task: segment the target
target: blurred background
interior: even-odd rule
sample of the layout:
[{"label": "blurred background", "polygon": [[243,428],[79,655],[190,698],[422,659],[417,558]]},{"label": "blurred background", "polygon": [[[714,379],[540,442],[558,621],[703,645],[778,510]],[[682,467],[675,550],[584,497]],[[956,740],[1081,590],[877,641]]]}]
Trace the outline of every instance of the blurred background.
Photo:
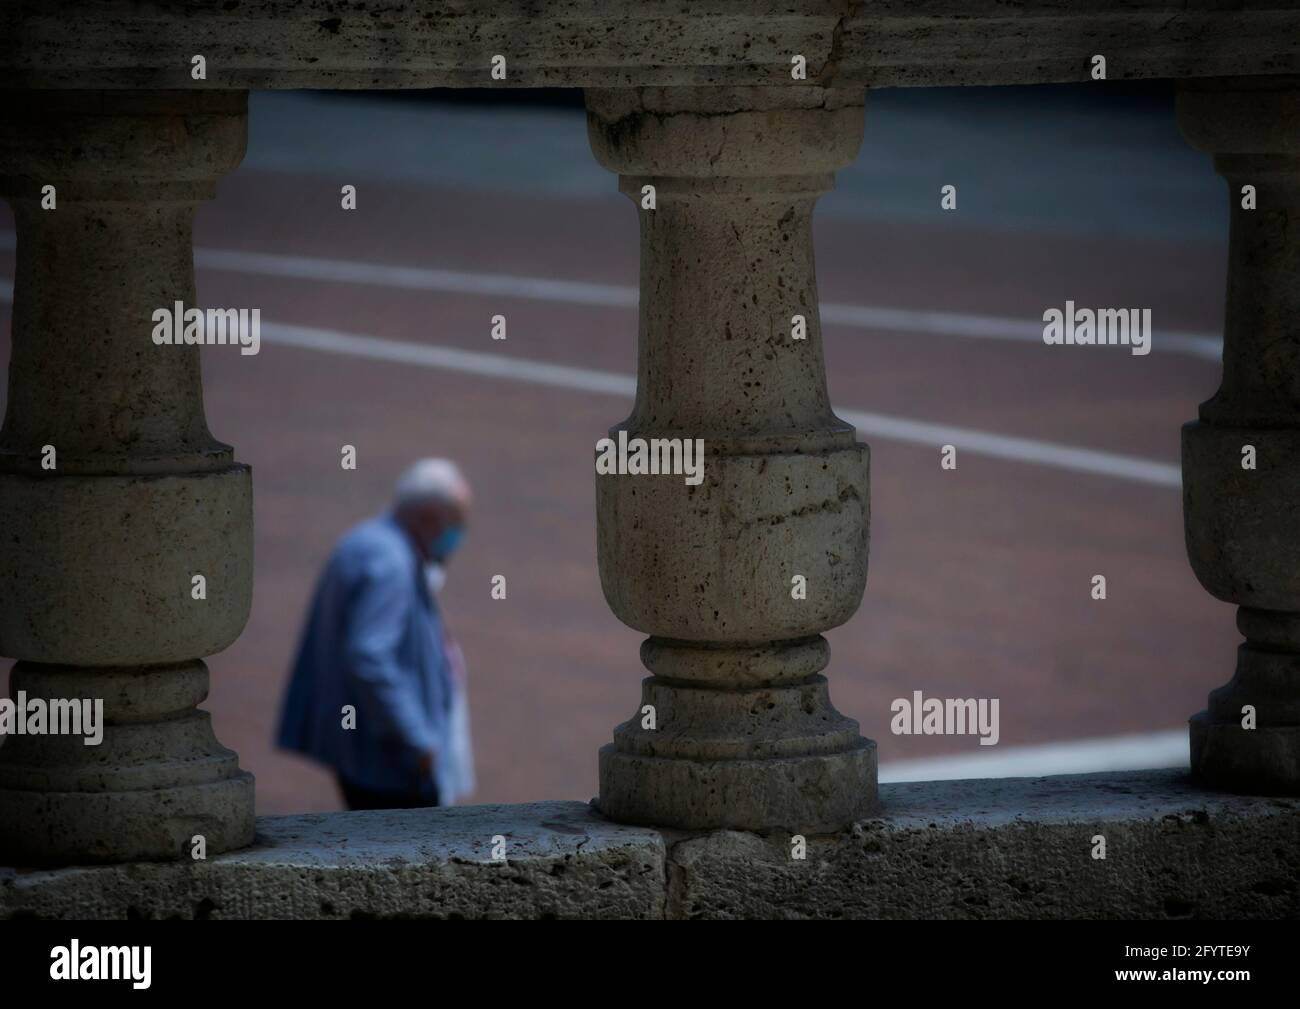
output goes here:
[{"label": "blurred background", "polygon": [[[872,447],[871,561],[866,598],[854,619],[832,632],[831,697],[879,743],[883,778],[1046,773],[1186,764],[1186,720],[1232,672],[1235,613],[1199,588],[1185,560],[1178,479],[1179,428],[1216,389],[1227,235],[1227,191],[1210,164],[1177,135],[1169,86],[1084,86],[895,90],[868,95],[863,151],[818,205],[816,247],[831,400]],[[341,808],[331,774],[272,746],[281,697],[315,579],[339,534],[389,503],[394,477],[415,457],[444,454],[458,459],[477,492],[466,542],[450,566],[442,605],[468,660],[480,803],[591,797],[597,791],[596,751],[639,706],[639,636],[613,618],[602,597],[595,562],[593,444],[632,404],[617,377],[636,372],[637,210],[590,154],[579,92],[253,93],[247,159],[198,213],[195,241],[200,304],[262,309],[261,354],[206,347],[203,359],[208,426],[254,470],[256,577],[252,618],[237,644],[209,660],[216,734],[256,776],[261,814]],[[1045,347],[1041,313],[1070,299],[1082,307],[1151,308],[1156,336],[1146,358],[1122,348]],[[890,702],[917,689],[929,696],[1000,698],[1001,743],[981,748],[975,736],[891,736]],[[7,296],[14,269],[12,216],[0,203],[0,294]],[[0,314],[0,365],[8,367],[8,303]],[[957,445],[958,469],[941,471],[939,445]],[[957,186],[957,210],[940,210],[940,186]],[[507,316],[508,340],[490,340],[490,318]],[[357,446],[357,470],[340,469],[342,445]],[[340,209],[341,186],[356,186],[357,210]],[[508,578],[507,600],[489,597],[494,574]],[[1093,575],[1107,576],[1107,600],[1090,598]]]}]

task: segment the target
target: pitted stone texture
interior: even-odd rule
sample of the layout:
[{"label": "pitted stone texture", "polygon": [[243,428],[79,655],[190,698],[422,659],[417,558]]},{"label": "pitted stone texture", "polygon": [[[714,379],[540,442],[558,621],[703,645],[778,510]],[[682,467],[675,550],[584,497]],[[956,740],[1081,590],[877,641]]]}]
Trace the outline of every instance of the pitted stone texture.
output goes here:
[{"label": "pitted stone texture", "polygon": [[[857,150],[864,129],[861,92],[767,88],[650,88],[587,92],[589,135],[598,160],[620,176],[620,189],[640,207],[641,284],[637,395],[631,416],[609,433],[615,441],[698,440],[704,454],[702,482],[688,485],[680,475],[597,475],[598,557],[605,599],[622,622],[652,635],[641,655],[654,676],[644,684],[640,710],[600,753],[600,809],[620,821],[681,828],[722,827],[761,829],[794,822],[819,831],[843,825],[872,808],[876,783],[875,747],[832,706],[823,676],[827,650],[820,632],[848,621],[862,599],[867,571],[869,512],[868,451],[831,409],[826,386],[812,240],[813,203]],[[653,210],[640,203],[646,186],[656,193]]]},{"label": "pitted stone texture", "polygon": [[[1194,788],[1180,771],[896,784],[881,786],[882,813],[831,837],[807,837],[807,860],[792,860],[790,836],[724,832],[678,842],[670,849],[670,916],[690,918],[962,918],[1123,918],[1130,919],[1300,917],[1300,802],[1217,795]],[[1092,859],[1095,835],[1106,839],[1106,859]]]},{"label": "pitted stone texture", "polygon": [[[0,473],[0,557],[0,655],[61,665],[114,666],[173,662],[214,654],[229,646],[243,630],[251,608],[253,569],[251,472],[247,466],[236,464],[217,471],[161,475],[85,475]],[[193,598],[195,575],[205,578],[205,599]]]},{"label": "pitted stone texture", "polygon": [[[1089,81],[1091,54],[1106,53],[1110,79],[1171,78],[1210,74],[1300,72],[1300,17],[1280,0],[1185,3],[1177,0],[1032,0],[1010,4],[1002,0],[663,0],[546,0],[398,0],[380,5],[340,5],[329,0],[247,0],[191,5],[169,18],[150,5],[69,0],[58,3],[0,4],[0,86],[5,87],[272,88],[527,87],[790,83],[791,54],[806,56],[809,80],[863,86],[983,85]],[[209,79],[194,82],[186,54],[206,54]],[[503,82],[490,79],[491,56],[507,54],[510,71]]]},{"label": "pitted stone texture", "polygon": [[[213,196],[217,178],[239,165],[246,139],[246,94],[57,92],[34,95],[0,109],[0,192],[13,206],[18,237],[9,397],[0,442],[0,469],[36,474],[186,473],[229,466],[232,450],[212,437],[204,419],[198,345],[155,346],[153,312],[181,300],[186,308],[197,307],[192,256],[192,219],[199,201]],[[57,449],[57,469],[41,468],[43,445]],[[41,187],[55,186],[57,210],[43,209]]]},{"label": "pitted stone texture", "polygon": [[[5,748],[13,747],[0,765],[0,793],[6,802],[16,802],[19,793],[6,790],[6,785],[19,784],[33,791],[70,793],[97,793],[111,790],[132,791],[197,784],[239,774],[235,754],[216,743],[208,711],[193,710],[165,720],[107,727],[101,744],[88,748],[82,738],[48,734],[8,737]],[[31,826],[18,823],[4,833],[21,837]],[[115,833],[103,827],[104,834]]]},{"label": "pitted stone texture", "polygon": [[5,861],[37,865],[57,865],[144,860],[172,861],[190,859],[196,837],[201,836],[209,854],[244,847],[253,841],[254,776],[239,769],[234,752],[220,748],[207,757],[203,776],[209,780],[186,783],[177,787],[93,792],[71,792],[0,788],[0,809],[4,809],[0,832],[0,855]]},{"label": "pitted stone texture", "polygon": [[[155,311],[198,308],[190,238],[197,201],[213,195],[217,178],[240,163],[246,138],[246,94],[214,90],[205,93],[41,92],[0,106],[0,193],[13,205],[18,234],[9,387],[0,454],[0,653],[19,659],[11,689],[28,682],[42,698],[105,698],[107,727],[102,745],[84,748],[81,737],[45,736],[12,740],[0,749],[0,857],[41,863],[184,858],[194,835],[202,834],[210,854],[247,844],[253,837],[253,779],[213,736],[208,715],[194,708],[206,693],[207,672],[196,659],[222,650],[237,638],[250,612],[252,584],[251,475],[208,430],[203,408],[198,345],[154,343]],[[43,185],[55,186],[56,209],[41,207]]]},{"label": "pitted stone texture", "polygon": [[[1252,729],[1243,728],[1240,718],[1214,718],[1213,708],[1193,716],[1189,723],[1192,767],[1205,785],[1260,795],[1298,795],[1300,790],[1295,783],[1300,780],[1300,724],[1260,725]],[[1221,691],[1227,693],[1235,683],[1210,693],[1212,704]],[[1291,674],[1293,683],[1298,671],[1293,660]],[[1267,705],[1258,709],[1268,713]]]},{"label": "pitted stone texture", "polygon": [[1209,76],[1181,82],[1177,104],[1179,128],[1186,140],[1198,149],[1217,154],[1300,154],[1300,99],[1293,90],[1300,78],[1288,77],[1279,71],[1268,75],[1238,74],[1217,80]]},{"label": "pitted stone texture", "polygon": [[[860,89],[777,87],[742,88],[691,88],[587,89],[588,130],[598,162],[619,175],[730,178],[788,176],[792,179],[842,168],[855,158],[863,135],[863,96]],[[821,115],[800,115],[817,110]]]},{"label": "pitted stone texture", "polygon": [[[1215,166],[1228,182],[1231,227],[1222,386],[1200,408],[1198,421],[1183,426],[1184,507],[1188,556],[1200,583],[1217,598],[1240,605],[1238,625],[1245,636],[1232,682],[1212,692],[1208,709],[1190,720],[1192,768],[1203,782],[1252,793],[1300,795],[1300,508],[1300,258],[1300,81],[1299,77],[1184,81],[1178,95],[1178,125],[1192,145],[1215,154]],[[1255,209],[1242,208],[1244,185],[1255,188]],[[1246,446],[1253,448],[1254,468],[1242,468]],[[1256,727],[1241,726],[1253,706]]]},{"label": "pitted stone texture", "polygon": [[9,189],[37,197],[44,182],[55,180],[64,186],[59,193],[79,202],[111,203],[135,199],[161,186],[175,201],[192,202],[214,196],[216,179],[235,169],[245,154],[247,91],[206,88],[199,90],[98,91],[81,89],[31,92],[26,101],[7,104],[0,114],[9,141],[0,148],[0,175]]},{"label": "pitted stone texture", "polygon": [[[616,728],[616,739],[621,751],[652,757],[661,753],[707,760],[747,760],[777,758],[851,749],[858,745],[857,723],[838,715],[830,706],[828,682],[819,674],[797,684],[726,689],[690,684],[678,684],[652,677],[643,681],[642,705],[652,705],[664,729],[644,730],[636,720]],[[736,735],[738,721],[746,725],[743,738]]]},{"label": "pitted stone texture", "polygon": [[656,677],[691,685],[718,684],[737,689],[798,683],[821,672],[829,664],[830,648],[824,637],[813,637],[748,646],[689,645],[679,641],[649,638],[642,643],[640,652],[642,662]]},{"label": "pitted stone texture", "polygon": [[[1226,300],[1223,383],[1212,399],[1201,405],[1200,419],[1216,426],[1250,428],[1300,428],[1300,341],[1295,337],[1300,306],[1300,243],[1294,234],[1294,222],[1300,214],[1300,78],[1268,78],[1242,80],[1183,82],[1177,98],[1178,125],[1187,140],[1197,148],[1215,155],[1215,167],[1229,185],[1230,241]],[[1242,186],[1256,188],[1256,209],[1242,209]]]},{"label": "pitted stone texture", "polygon": [[0,858],[19,863],[44,865],[121,860],[188,858],[195,835],[202,835],[210,851],[223,851],[252,842],[253,777],[239,769],[237,755],[219,744],[213,734],[209,713],[196,708],[207,696],[208,670],[197,660],[177,665],[121,669],[69,668],[20,662],[12,669],[11,694],[50,701],[103,701],[99,744],[87,746],[85,736],[67,733],[7,736],[0,752]]},{"label": "pitted stone texture", "polygon": [[[232,753],[215,743],[208,713],[195,707],[207,698],[209,677],[205,663],[195,660],[177,665],[107,670],[61,667],[20,662],[12,668],[11,693],[24,696],[27,705],[40,698],[51,712],[61,705],[81,708],[81,716],[72,723],[78,733],[14,734],[6,737],[0,769],[0,785],[66,792],[94,792],[172,787],[232,775],[237,771]],[[98,742],[88,746],[85,705],[88,701],[93,709],[102,703],[102,719],[97,723]],[[223,764],[229,768],[216,774],[207,765]]]},{"label": "pitted stone texture", "polygon": [[[541,802],[523,805],[347,813],[259,819],[257,844],[247,850],[189,864],[142,864],[43,871],[0,870],[0,918],[223,918],[266,919],[408,918],[662,918],[666,888],[663,840],[657,832],[612,824],[594,815],[585,803]],[[505,840],[505,860],[491,858],[495,836]]]},{"label": "pitted stone texture", "polygon": [[[598,559],[605,598],[618,619],[637,630],[681,641],[735,643],[802,638],[845,623],[858,608],[865,590],[868,559],[869,499],[867,446],[858,444],[845,450],[812,454],[706,455],[704,483],[695,488],[672,476],[598,475]],[[795,575],[806,579],[807,598],[792,599]]]},{"label": "pitted stone texture", "polygon": [[[0,110],[0,192],[14,206],[18,234],[10,389],[0,441],[0,621],[0,654],[51,664],[118,665],[172,662],[213,654],[233,642],[248,618],[252,581],[251,483],[248,468],[233,463],[231,449],[210,436],[204,415],[197,346],[154,344],[154,311],[197,307],[190,226],[197,202],[213,193],[217,177],[235,167],[245,151],[246,94],[225,92],[156,94],[42,93]],[[206,600],[193,600],[191,578],[201,573],[208,582]],[[57,210],[41,208],[41,185],[55,185]],[[54,450],[53,468],[46,468],[46,445]]]},{"label": "pitted stone texture", "polygon": [[632,722],[615,729],[616,742],[600,749],[601,812],[619,822],[666,825],[685,830],[724,827],[748,830],[771,830],[784,825],[793,831],[828,832],[869,813],[876,808],[877,759],[875,742],[859,737],[858,723],[827,707],[821,717],[829,727],[825,734],[810,740],[787,738],[778,741],[786,750],[805,749],[793,757],[767,756],[760,759],[720,759],[695,756],[694,740],[665,739],[657,744],[669,757],[646,756],[636,752],[619,752]]},{"label": "pitted stone texture", "polygon": [[[252,849],[191,864],[149,863],[43,871],[0,869],[0,918],[616,918],[970,918],[1273,919],[1300,918],[1300,802],[1209,793],[1189,785],[1183,772],[1154,771],[1029,779],[1000,779],[885,785],[881,814],[831,836],[809,836],[806,861],[791,861],[789,837],[724,831],[693,837],[610,824],[575,802],[268,818],[258,820],[258,842]],[[508,837],[507,862],[490,862],[492,836]],[[1105,861],[1090,857],[1098,832],[1108,841]]]},{"label": "pitted stone texture", "polygon": [[[1300,428],[1276,429],[1218,426],[1199,421],[1185,425],[1182,433],[1183,493],[1187,554],[1200,583],[1217,599],[1260,610],[1295,611],[1300,601]],[[1255,469],[1243,469],[1243,447],[1255,448]]]}]

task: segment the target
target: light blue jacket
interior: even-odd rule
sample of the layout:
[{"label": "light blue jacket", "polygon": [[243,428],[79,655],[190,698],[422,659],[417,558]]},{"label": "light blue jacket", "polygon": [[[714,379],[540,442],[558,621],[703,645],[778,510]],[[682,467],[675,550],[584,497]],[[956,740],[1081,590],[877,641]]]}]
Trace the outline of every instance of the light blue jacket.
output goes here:
[{"label": "light blue jacket", "polygon": [[[379,791],[430,794],[432,782],[422,777],[418,767],[421,753],[436,752],[435,778],[443,805],[453,800],[462,777],[457,747],[448,745],[454,686],[440,615],[427,585],[423,565],[410,538],[389,513],[356,526],[339,541],[318,583],[283,707],[278,742],[284,748],[300,752],[330,766],[355,785]],[[355,707],[355,728],[344,728],[344,706]]]}]

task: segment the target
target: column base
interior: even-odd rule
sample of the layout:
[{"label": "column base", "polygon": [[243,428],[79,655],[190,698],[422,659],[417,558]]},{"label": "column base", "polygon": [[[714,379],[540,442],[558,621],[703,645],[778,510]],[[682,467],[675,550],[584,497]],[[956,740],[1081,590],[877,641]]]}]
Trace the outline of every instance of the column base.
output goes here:
[{"label": "column base", "polygon": [[[254,777],[240,768],[236,754],[216,741],[209,713],[196,707],[207,695],[208,670],[201,661],[132,669],[67,668],[20,662],[12,670],[11,693],[28,708],[40,702],[50,714],[40,731],[8,735],[0,749],[0,864],[37,865],[191,859],[193,837],[202,834],[206,856],[248,845],[254,837]],[[70,714],[81,708],[80,719]]]},{"label": "column base", "polygon": [[234,776],[217,782],[173,788],[108,792],[55,792],[0,789],[0,857],[6,865],[41,865],[191,859],[194,835],[203,835],[207,856],[247,846],[254,839],[254,777],[240,770]]},{"label": "column base", "polygon": [[686,829],[728,829],[756,831],[783,828],[798,833],[831,833],[872,814],[877,806],[877,758],[875,741],[859,737],[857,746],[842,752],[776,759],[707,761],[646,756],[619,752],[614,743],[600,749],[600,812],[619,823]]},{"label": "column base", "polygon": [[1203,711],[1189,719],[1189,728],[1192,774],[1197,781],[1209,787],[1242,794],[1300,796],[1300,726],[1259,726],[1254,729],[1243,729],[1239,721],[1214,721],[1208,711]]},{"label": "column base", "polygon": [[600,810],[613,820],[632,824],[683,829],[788,830],[793,833],[831,833],[871,814],[877,806],[877,745],[859,734],[859,723],[836,710],[830,700],[827,679],[818,672],[829,662],[829,647],[823,637],[746,646],[719,646],[651,638],[642,643],[642,660],[655,674],[643,680],[640,714],[614,729],[614,742],[600,750]]}]

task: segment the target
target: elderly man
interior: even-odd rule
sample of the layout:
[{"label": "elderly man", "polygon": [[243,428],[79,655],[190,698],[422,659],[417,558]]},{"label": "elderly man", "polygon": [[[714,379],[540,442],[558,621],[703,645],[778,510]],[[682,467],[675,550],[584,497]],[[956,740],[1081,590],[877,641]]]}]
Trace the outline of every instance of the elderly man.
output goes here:
[{"label": "elderly man", "polygon": [[284,704],[278,743],[334,768],[349,809],[407,808],[446,805],[474,787],[462,662],[444,627],[436,600],[445,564],[462,537],[471,498],[468,485],[454,463],[441,459],[426,459],[412,465],[399,479],[393,509],[352,529],[337,544],[318,583]]}]

